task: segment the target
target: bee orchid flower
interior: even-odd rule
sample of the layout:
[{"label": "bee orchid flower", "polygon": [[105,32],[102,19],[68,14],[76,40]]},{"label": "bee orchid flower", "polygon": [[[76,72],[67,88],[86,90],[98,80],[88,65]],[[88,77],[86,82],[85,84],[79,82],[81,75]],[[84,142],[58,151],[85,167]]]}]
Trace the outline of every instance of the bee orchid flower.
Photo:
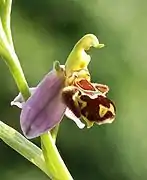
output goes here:
[{"label": "bee orchid flower", "polygon": [[85,52],[90,49],[90,47],[100,48],[104,46],[103,44],[99,44],[99,42],[95,35],[91,34],[87,34],[77,42],[67,59],[65,65],[60,65],[59,61],[54,63],[53,70],[48,73],[39,84],[36,88],[30,88],[31,94],[30,98],[25,102],[20,94],[11,102],[11,105],[15,105],[22,109],[20,119],[21,128],[24,134],[28,138],[34,138],[50,130],[60,123],[64,115],[71,119],[76,123],[78,127],[82,129],[85,125],[89,128],[95,123],[100,125],[106,123],[110,123],[114,121],[116,111],[114,103],[106,97],[109,90],[108,86],[102,84],[92,83],[90,74],[87,67],[91,59],[90,55]]}]

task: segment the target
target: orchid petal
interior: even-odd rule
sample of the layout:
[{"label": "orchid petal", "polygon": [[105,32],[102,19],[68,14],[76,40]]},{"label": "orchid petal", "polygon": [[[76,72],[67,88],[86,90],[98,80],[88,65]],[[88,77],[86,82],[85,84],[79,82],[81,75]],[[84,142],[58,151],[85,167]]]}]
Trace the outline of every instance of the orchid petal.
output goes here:
[{"label": "orchid petal", "polygon": [[[10,105],[11,103],[11,106],[16,106],[21,109],[22,109],[23,106],[25,102],[20,92],[14,99],[15,100],[11,101]],[[33,88],[29,88],[29,89],[31,93],[31,95],[35,92],[36,88],[37,87],[31,87]]]},{"label": "orchid petal", "polygon": [[58,74],[58,72],[54,70],[52,70],[52,71],[45,76],[45,77],[37,87],[37,88],[33,95],[27,100],[22,109],[21,115],[20,118],[20,122],[23,133],[29,138],[33,138],[38,136],[46,131],[51,129],[57,124],[60,122],[64,114],[66,107],[62,101],[61,95],[61,91],[64,85],[64,74]]},{"label": "orchid petal", "polygon": [[81,120],[75,116],[73,112],[68,108],[66,108],[65,114],[69,119],[73,120],[80,129],[83,129],[85,126],[85,124],[81,122]]}]

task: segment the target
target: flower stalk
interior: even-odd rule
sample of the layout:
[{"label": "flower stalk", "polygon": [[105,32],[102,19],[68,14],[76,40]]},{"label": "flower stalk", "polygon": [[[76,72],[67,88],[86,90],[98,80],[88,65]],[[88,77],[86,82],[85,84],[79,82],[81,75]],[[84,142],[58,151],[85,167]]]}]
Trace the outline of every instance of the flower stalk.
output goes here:
[{"label": "flower stalk", "polygon": [[12,0],[1,0],[0,3],[0,18],[2,27],[5,33],[7,39],[11,46],[12,47],[13,47],[13,43],[11,34],[10,21],[11,19],[10,18],[11,10]]},{"label": "flower stalk", "polygon": [[51,133],[52,138],[55,144],[56,142],[57,136],[59,129],[59,124],[57,125],[50,131]]},{"label": "flower stalk", "polygon": [[51,171],[52,173],[52,177],[50,178],[57,180],[63,180],[61,179],[68,180],[73,180],[73,179],[70,174],[65,165],[55,145],[54,140],[51,135],[52,134],[48,132],[48,133],[43,134],[41,137],[41,144],[45,160],[46,161],[47,169]]}]

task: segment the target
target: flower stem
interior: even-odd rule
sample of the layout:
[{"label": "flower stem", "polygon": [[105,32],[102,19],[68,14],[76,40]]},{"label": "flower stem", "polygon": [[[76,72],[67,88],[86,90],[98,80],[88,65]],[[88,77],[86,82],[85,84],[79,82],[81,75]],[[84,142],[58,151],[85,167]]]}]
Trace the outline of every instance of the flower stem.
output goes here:
[{"label": "flower stem", "polygon": [[4,53],[7,55],[3,56],[3,57],[5,61],[8,66],[11,73],[12,74],[15,81],[19,90],[22,95],[25,101],[26,100],[30,97],[30,94],[31,96],[29,89],[29,87],[26,80],[23,72],[19,61],[17,56],[15,52],[11,51],[13,52],[8,51],[10,52]]},{"label": "flower stem", "polygon": [[55,180],[73,180],[62,159],[55,145],[54,140],[53,140],[50,132],[47,133],[42,135],[41,138],[41,143],[43,152],[47,167],[48,171],[49,169],[51,173],[52,171],[52,179]]},{"label": "flower stem", "polygon": [[56,140],[59,129],[59,124],[55,126],[51,131],[52,138],[54,141],[55,144],[56,142]]},{"label": "flower stem", "polygon": [[1,6],[1,11],[2,25],[6,35],[7,39],[10,44],[12,48],[14,48],[13,45],[13,43],[11,33],[10,23],[11,17],[10,19],[11,15],[11,10],[12,0],[7,0],[0,2],[2,3]]}]

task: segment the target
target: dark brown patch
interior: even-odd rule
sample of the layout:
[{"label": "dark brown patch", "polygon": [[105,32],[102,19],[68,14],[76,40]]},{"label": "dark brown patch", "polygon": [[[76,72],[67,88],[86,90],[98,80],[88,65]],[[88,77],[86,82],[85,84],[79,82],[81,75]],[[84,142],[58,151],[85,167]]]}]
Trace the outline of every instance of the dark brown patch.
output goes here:
[{"label": "dark brown patch", "polygon": [[64,102],[67,106],[75,115],[75,116],[79,118],[81,115],[80,108],[77,106],[76,105],[73,99],[72,99],[74,95],[77,91],[77,89],[72,87],[70,87],[72,88],[67,90],[67,89],[64,90],[63,88],[62,94],[62,98]]},{"label": "dark brown patch", "polygon": [[90,121],[100,122],[110,118],[110,119],[114,117],[114,116],[111,111],[109,111],[102,117],[101,118],[99,112],[100,110],[100,106],[98,105],[103,105],[105,107],[110,108],[110,104],[112,104],[114,107],[115,110],[115,107],[112,101],[105,97],[100,95],[96,98],[95,99],[91,99],[90,97],[86,95],[82,95],[81,98],[81,100],[87,102],[87,106],[82,109],[81,110],[81,114],[86,117]]}]

